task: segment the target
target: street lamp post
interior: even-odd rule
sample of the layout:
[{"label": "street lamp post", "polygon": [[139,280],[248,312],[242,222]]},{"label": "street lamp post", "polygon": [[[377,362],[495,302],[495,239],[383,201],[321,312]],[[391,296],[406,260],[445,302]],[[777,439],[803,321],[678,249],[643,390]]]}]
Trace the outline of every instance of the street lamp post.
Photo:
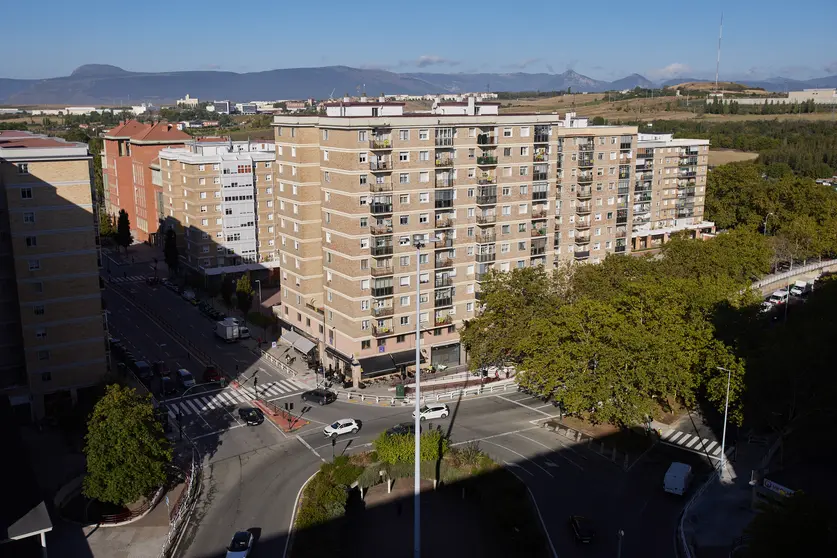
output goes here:
[{"label": "street lamp post", "polygon": [[624,535],[624,531],[621,529],[617,532],[618,537],[617,558],[621,558],[622,548],[622,540]]},{"label": "street lamp post", "polygon": [[258,286],[259,306],[259,312],[261,313],[262,300],[262,296],[261,281],[257,279],[254,281]]},{"label": "street lamp post", "polygon": [[415,318],[416,322],[415,376],[415,383],[414,438],[415,442],[414,453],[414,558],[420,558],[420,535],[421,531],[420,510],[420,463],[420,440],[421,436],[420,415],[420,342],[421,338],[420,327],[420,260],[421,250],[425,245],[423,237],[416,235],[414,239],[414,245],[416,249],[416,295],[415,308],[416,314]]},{"label": "street lamp post", "polygon": [[727,428],[728,407],[731,377],[731,370],[718,366],[717,369],[722,371],[726,371],[728,375],[728,379],[727,383],[725,405],[721,447],[720,466],[722,479],[724,474],[726,463],[725,444],[725,440]]}]

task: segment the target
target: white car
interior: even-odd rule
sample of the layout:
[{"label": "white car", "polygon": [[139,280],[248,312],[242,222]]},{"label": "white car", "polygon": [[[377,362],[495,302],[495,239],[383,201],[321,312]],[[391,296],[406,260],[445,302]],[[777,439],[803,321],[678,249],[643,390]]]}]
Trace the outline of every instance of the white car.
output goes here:
[{"label": "white car", "polygon": [[235,533],[227,549],[226,558],[245,558],[249,555],[253,545],[254,539],[253,534],[247,531],[242,531]]},{"label": "white car", "polygon": [[345,434],[353,434],[359,431],[361,427],[361,422],[354,419],[349,418],[345,419],[340,419],[331,424],[326,426],[323,430],[324,435],[327,437],[336,437]]},{"label": "white car", "polygon": [[[449,407],[445,404],[435,403],[426,405],[419,410],[420,416],[420,420],[434,419],[439,418],[446,418],[449,414]],[[415,410],[412,415],[415,419]]]}]

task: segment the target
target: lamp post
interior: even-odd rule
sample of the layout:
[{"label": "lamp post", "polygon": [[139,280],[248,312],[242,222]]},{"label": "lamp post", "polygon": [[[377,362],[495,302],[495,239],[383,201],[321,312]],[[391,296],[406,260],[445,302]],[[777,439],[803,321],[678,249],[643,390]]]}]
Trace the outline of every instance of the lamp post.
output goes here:
[{"label": "lamp post", "polygon": [[416,235],[414,239],[414,245],[416,249],[416,299],[415,303],[416,339],[415,359],[416,363],[415,385],[414,436],[415,443],[414,452],[414,558],[420,558],[420,535],[421,531],[420,522],[420,437],[421,428],[420,423],[420,342],[421,338],[420,327],[420,261],[421,249],[426,245],[422,236]]},{"label": "lamp post", "polygon": [[726,464],[725,441],[727,426],[729,396],[731,377],[731,370],[718,366],[716,368],[719,370],[727,372],[728,376],[725,405],[723,426],[722,433],[721,452],[720,463],[721,473],[722,479],[724,474]]},{"label": "lamp post", "polygon": [[253,281],[258,285],[259,306],[259,311],[261,314],[262,300],[262,296],[261,281],[257,279]]}]

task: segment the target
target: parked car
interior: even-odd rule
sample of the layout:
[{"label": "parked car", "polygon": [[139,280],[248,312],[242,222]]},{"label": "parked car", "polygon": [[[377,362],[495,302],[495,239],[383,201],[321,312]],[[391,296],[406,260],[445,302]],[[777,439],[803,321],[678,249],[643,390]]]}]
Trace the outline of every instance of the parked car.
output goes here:
[{"label": "parked car", "polygon": [[213,366],[207,366],[204,371],[203,378],[203,382],[217,382],[223,380],[223,375]]},{"label": "parked car", "polygon": [[[449,409],[447,404],[439,403],[434,403],[432,404],[427,404],[419,410],[420,416],[419,415],[420,420],[424,420],[442,418],[446,418],[449,414]],[[412,415],[415,419],[415,410]]]},{"label": "parked car", "polygon": [[244,558],[248,557],[252,549],[254,538],[251,532],[244,531],[236,532],[227,548],[226,558]]},{"label": "parked car", "polygon": [[302,400],[321,405],[329,404],[337,399],[337,394],[326,389],[318,388],[319,389],[310,390],[302,393],[301,396]]},{"label": "parked car", "polygon": [[161,380],[161,384],[160,391],[164,396],[172,395],[177,393],[177,385],[175,381],[171,378],[167,376],[163,376]]},{"label": "parked car", "polygon": [[177,380],[180,385],[185,389],[193,387],[196,385],[194,378],[189,370],[182,368],[177,370]]},{"label": "parked car", "polygon": [[132,367],[137,376],[141,381],[145,382],[151,379],[153,376],[152,370],[148,363],[144,361],[134,361]]},{"label": "parked car", "polygon": [[788,291],[785,289],[781,289],[773,292],[767,300],[767,302],[776,305],[780,305],[788,302]]},{"label": "parked car", "polygon": [[194,292],[188,289],[186,289],[182,291],[181,296],[184,300],[189,301],[195,300],[196,296]]},{"label": "parked car", "polygon": [[[402,422],[392,427],[386,431],[386,435],[415,435],[415,426],[414,422]],[[420,426],[419,432],[421,433],[422,430]]]},{"label": "parked car", "polygon": [[252,407],[245,407],[240,409],[239,410],[239,415],[242,420],[248,425],[254,426],[262,424],[264,421],[264,415],[260,409]]},{"label": "parked car", "polygon": [[157,361],[153,363],[152,368],[155,375],[161,378],[170,377],[171,372],[167,364],[163,361]]},{"label": "parked car", "polygon": [[340,435],[357,433],[361,427],[361,422],[354,419],[349,418],[345,419],[340,419],[331,424],[324,427],[323,432],[325,436],[335,438]]},{"label": "parked car", "polygon": [[595,535],[595,527],[592,521],[584,516],[575,515],[570,517],[570,525],[577,541],[583,543],[591,543]]}]

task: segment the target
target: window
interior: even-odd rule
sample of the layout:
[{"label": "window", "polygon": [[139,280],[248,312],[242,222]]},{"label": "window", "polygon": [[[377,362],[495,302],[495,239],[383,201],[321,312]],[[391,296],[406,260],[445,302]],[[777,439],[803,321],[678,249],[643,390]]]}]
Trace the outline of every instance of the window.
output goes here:
[{"label": "window", "polygon": [[506,177],[511,177],[512,175],[512,167],[504,167],[503,170],[503,176]]},{"label": "window", "polygon": [[400,325],[405,326],[409,325],[409,316],[401,316],[400,319]]},{"label": "window", "polygon": [[297,147],[293,146],[291,148],[291,157],[296,157],[296,148]]},{"label": "window", "polygon": [[367,163],[368,159],[368,154],[365,152],[359,154],[359,164],[363,164]]},{"label": "window", "polygon": [[408,184],[409,182],[409,173],[400,173],[399,176],[399,183],[402,184]]},{"label": "window", "polygon": [[508,243],[502,243],[501,246],[501,253],[508,253],[510,250],[510,244]]},{"label": "window", "polygon": [[33,197],[32,189],[28,187],[25,187],[20,190],[22,200],[23,199],[32,199]]},{"label": "window", "polygon": [[409,162],[409,152],[399,152],[399,161],[402,162]]},{"label": "window", "polygon": [[419,160],[422,161],[429,161],[429,151],[420,151],[419,154]]},{"label": "window", "polygon": [[323,153],[323,159],[324,161],[328,161],[329,159],[329,152],[328,150],[324,150]]},{"label": "window", "polygon": [[509,225],[505,224],[507,225],[502,225],[501,230],[501,234],[506,235],[510,234],[510,225]]},{"label": "window", "polygon": [[328,140],[329,136],[329,130],[325,129],[324,129],[322,131],[322,139],[324,140]]},{"label": "window", "polygon": [[527,195],[528,193],[528,185],[522,185],[519,187],[519,191],[520,195]]},{"label": "window", "polygon": [[28,261],[28,269],[31,271],[40,270],[40,261],[35,259]]},{"label": "window", "polygon": [[264,167],[267,168],[272,168],[272,162],[270,161],[268,161],[264,163]]},{"label": "window", "polygon": [[39,339],[46,339],[47,335],[46,329],[44,328],[38,328],[40,329],[36,329],[36,338]]},{"label": "window", "polygon": [[361,348],[362,350],[369,349],[371,346],[371,341],[369,340],[362,340],[361,343]]},{"label": "window", "polygon": [[429,131],[426,129],[421,129],[423,130],[419,130],[419,140],[425,141],[429,139]]},{"label": "window", "polygon": [[20,174],[29,174],[28,163],[21,163],[17,165],[19,175]]},{"label": "window", "polygon": [[206,179],[202,177],[200,178],[199,179],[199,185],[205,185],[206,183]]},{"label": "window", "polygon": [[507,127],[503,129],[503,137],[512,137],[513,135],[513,130],[511,127]]},{"label": "window", "polygon": [[366,142],[368,138],[367,131],[363,130],[359,130],[361,131],[358,131],[358,142]]},{"label": "window", "polygon": [[473,310],[473,303],[469,302],[470,303],[466,303],[466,311],[468,312],[472,312]]},{"label": "window", "polygon": [[33,247],[37,246],[37,237],[33,236],[29,236],[25,237],[25,243],[27,247]]},{"label": "window", "polygon": [[528,176],[529,172],[528,166],[520,166],[519,171],[519,175],[522,176]]},{"label": "window", "polygon": [[429,203],[429,192],[420,192],[419,195],[419,202],[422,203]]},{"label": "window", "polygon": [[504,157],[510,157],[511,155],[511,148],[509,147],[507,147],[503,149],[503,153]]},{"label": "window", "polygon": [[528,211],[528,204],[524,204],[526,203],[522,204],[519,204],[519,214],[526,214]]},{"label": "window", "polygon": [[429,183],[429,172],[424,171],[419,173],[419,182],[422,183]]},{"label": "window", "polygon": [[404,141],[409,141],[409,130],[399,130],[399,140]]},{"label": "window", "polygon": [[39,360],[49,360],[50,356],[50,352],[47,350],[41,350],[37,352],[38,361]]},{"label": "window", "polygon": [[518,223],[518,232],[526,232],[526,223]]},{"label": "window", "polygon": [[410,286],[410,276],[401,276],[399,282],[400,286]]},{"label": "window", "polygon": [[34,212],[25,212],[23,215],[23,219],[24,223],[35,223],[35,216]]},{"label": "window", "polygon": [[520,136],[523,137],[529,137],[530,135],[530,127],[528,126],[524,126],[520,127]]},{"label": "window", "polygon": [[201,221],[201,225],[204,226],[208,226],[208,219],[202,219]]},{"label": "window", "polygon": [[220,184],[220,177],[216,177],[218,176],[214,177],[213,178],[213,183],[216,184]]},{"label": "window", "polygon": [[409,204],[409,194],[401,194],[399,198],[400,203],[403,204]]},{"label": "window", "polygon": [[404,267],[409,266],[409,256],[401,256],[399,260],[399,262],[400,266]]},{"label": "window", "polygon": [[409,216],[405,215],[401,215],[399,218],[399,224],[402,225],[408,225],[409,223]]},{"label": "window", "polygon": [[502,215],[506,216],[511,215],[511,206],[503,206],[501,210],[502,214]]}]

